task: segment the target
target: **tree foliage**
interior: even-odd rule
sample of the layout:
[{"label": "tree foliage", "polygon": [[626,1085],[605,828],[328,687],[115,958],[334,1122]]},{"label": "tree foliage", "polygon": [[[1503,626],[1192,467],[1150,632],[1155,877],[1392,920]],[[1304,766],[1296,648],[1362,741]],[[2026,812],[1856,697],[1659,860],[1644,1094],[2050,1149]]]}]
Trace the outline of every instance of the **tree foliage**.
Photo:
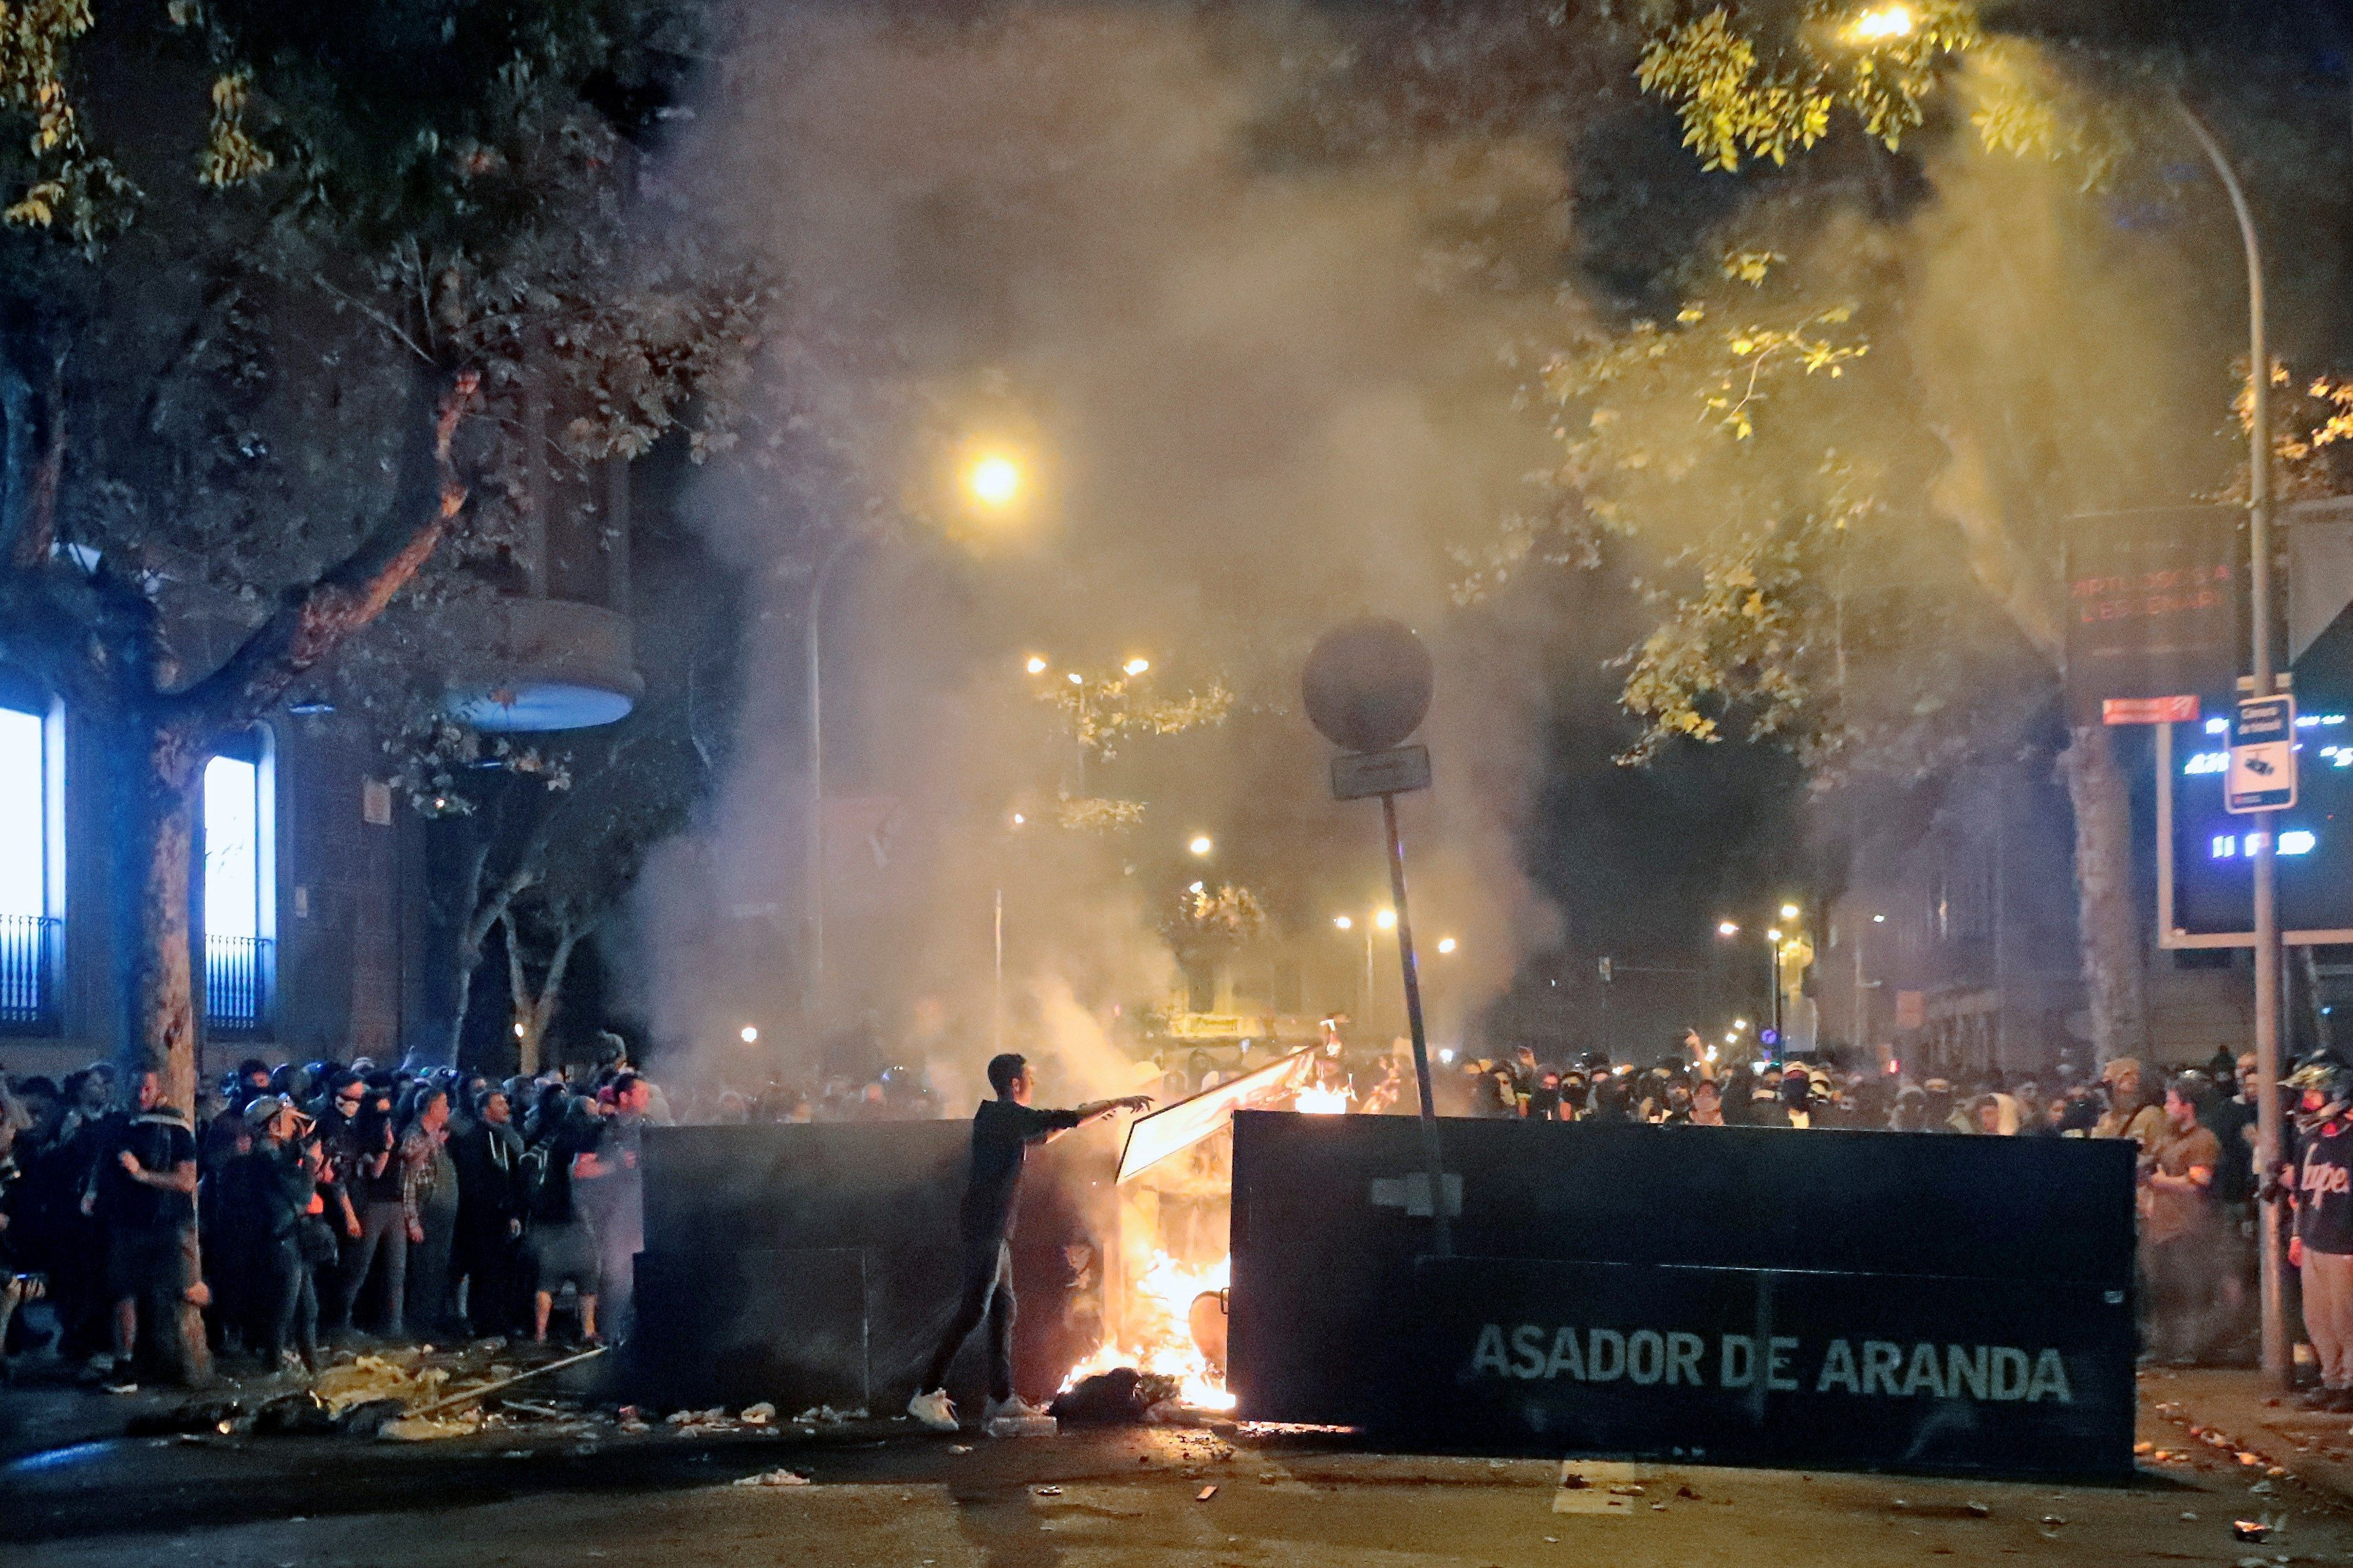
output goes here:
[{"label": "tree foliage", "polygon": [[1686,144],[1712,169],[1734,170],[1746,158],[1766,158],[1778,165],[1828,135],[1835,111],[1845,110],[1865,133],[1894,150],[1907,132],[1924,123],[1926,101],[1956,58],[1984,41],[1976,6],[1968,0],[1898,0],[1861,7],[1837,0],[1767,0],[1736,6],[1716,5],[1703,12],[1673,3],[1641,5],[1637,16],[1652,30],[1637,68],[1639,85],[1676,106]]}]

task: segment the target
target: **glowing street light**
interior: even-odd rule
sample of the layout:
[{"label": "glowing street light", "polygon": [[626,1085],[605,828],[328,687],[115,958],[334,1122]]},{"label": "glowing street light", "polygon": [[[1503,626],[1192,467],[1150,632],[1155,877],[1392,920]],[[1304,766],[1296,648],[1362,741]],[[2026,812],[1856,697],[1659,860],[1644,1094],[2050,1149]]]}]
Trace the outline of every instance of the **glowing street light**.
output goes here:
[{"label": "glowing street light", "polygon": [[1717,923],[1716,931],[1719,936],[1729,938],[1737,935],[1741,929],[1736,923],[1727,921]]},{"label": "glowing street light", "polygon": [[1022,481],[1021,469],[1012,458],[1002,454],[990,454],[982,457],[973,464],[966,476],[966,486],[974,499],[987,508],[1001,509],[1009,505],[1018,495]]},{"label": "glowing street light", "polygon": [[1398,918],[1394,909],[1382,909],[1375,914],[1375,923],[1380,930],[1387,931],[1395,929]]},{"label": "glowing street light", "polygon": [[1049,662],[1043,656],[1032,655],[1026,661],[1026,670],[1032,675],[1042,674],[1049,667]]},{"label": "glowing street light", "polygon": [[1766,934],[1768,941],[1778,944],[1783,940],[1783,932],[1778,929],[1769,929]]},{"label": "glowing street light", "polygon": [[1205,888],[1204,882],[1197,880],[1187,885],[1187,890],[1198,896],[1203,894]]},{"label": "glowing street light", "polygon": [[1441,938],[1437,944],[1437,951],[1441,954],[1451,954],[1456,951],[1458,943],[1455,939],[1450,936]]},{"label": "glowing street light", "polygon": [[1799,906],[1793,903],[1783,903],[1779,909],[1780,917],[1786,921],[1795,921],[1799,918],[1800,912]]},{"label": "glowing street light", "polygon": [[1916,18],[1908,5],[1899,3],[1876,6],[1859,15],[1851,26],[1850,34],[1855,41],[1867,43],[1881,42],[1910,36],[1916,26]]},{"label": "glowing street light", "polygon": [[1189,852],[1196,857],[1208,857],[1214,849],[1214,843],[1211,837],[1204,833],[1192,837],[1187,846]]},{"label": "glowing street light", "polygon": [[1082,686],[1084,682],[1082,675],[1076,671],[1071,671],[1066,673],[1066,678],[1069,683],[1074,686]]},{"label": "glowing street light", "polygon": [[1345,931],[1353,930],[1354,922],[1351,917],[1344,914],[1334,918],[1334,924],[1339,930]]},{"label": "glowing street light", "polygon": [[1885,923],[1887,917],[1883,913],[1876,913],[1872,916],[1873,923]]},{"label": "glowing street light", "polygon": [[1137,656],[1127,660],[1122,666],[1123,672],[1129,677],[1136,677],[1147,672],[1151,667],[1149,659]]},{"label": "glowing street light", "polygon": [[739,1037],[745,1045],[756,1044],[760,1036],[757,1027],[746,1025],[739,1032]]}]

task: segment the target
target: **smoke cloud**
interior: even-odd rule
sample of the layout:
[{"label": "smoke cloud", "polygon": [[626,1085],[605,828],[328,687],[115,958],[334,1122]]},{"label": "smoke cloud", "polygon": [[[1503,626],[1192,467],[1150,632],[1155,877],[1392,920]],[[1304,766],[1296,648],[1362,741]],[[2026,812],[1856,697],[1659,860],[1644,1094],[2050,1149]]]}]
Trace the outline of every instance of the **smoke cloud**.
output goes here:
[{"label": "smoke cloud", "polygon": [[[706,193],[790,280],[779,343],[816,322],[845,353],[778,352],[768,370],[818,434],[824,469],[772,488],[714,475],[691,501],[716,545],[755,584],[739,734],[724,782],[695,832],[655,857],[635,910],[644,1008],[664,1056],[743,1077],[758,1065],[734,1037],[750,1021],[801,1064],[817,1043],[792,1036],[804,959],[805,634],[811,563],[860,528],[830,577],[825,612],[828,1017],[870,1022],[886,1054],[929,1055],[941,1089],[969,1096],[993,1040],[1000,904],[1008,1046],[1052,1057],[1051,1094],[1131,1091],[1133,1010],[1182,984],[1157,921],[1186,874],[1257,888],[1306,963],[1299,1009],[1355,1011],[1362,952],[1333,937],[1332,914],[1388,902],[1373,808],[1333,804],[1296,697],[1297,668],[1318,632],[1367,611],[1415,623],[1441,660],[1430,741],[1440,784],[1405,811],[1436,1033],[1456,1038],[1550,921],[1523,878],[1514,835],[1538,747],[1540,665],[1507,616],[1451,612],[1449,542],[1490,535],[1545,458],[1540,424],[1512,412],[1508,345],[1552,300],[1543,267],[1524,285],[1443,288],[1446,226],[1514,205],[1556,210],[1563,174],[1552,152],[1503,141],[1336,166],[1288,158],[1268,137],[1298,49],[1329,46],[1324,21],[1280,10],[1247,18],[1109,5],[1017,13],[986,24],[889,22],[811,5],[776,16],[712,91],[673,177]],[[1223,684],[1236,700],[1222,725],[1134,741],[1088,763],[1037,689],[1073,669],[1099,675],[1136,656],[1168,699]],[[1000,442],[1024,467],[1023,500],[999,522],[960,503],[953,465]],[[1148,778],[1155,805],[1140,824],[1114,833],[1055,826],[1058,795],[1113,795]],[[1380,1033],[1398,1028],[1394,950],[1377,953]],[[1181,847],[1197,831],[1216,837],[1216,857],[1188,868]],[[1461,946],[1442,965],[1428,951],[1441,931]]]}]

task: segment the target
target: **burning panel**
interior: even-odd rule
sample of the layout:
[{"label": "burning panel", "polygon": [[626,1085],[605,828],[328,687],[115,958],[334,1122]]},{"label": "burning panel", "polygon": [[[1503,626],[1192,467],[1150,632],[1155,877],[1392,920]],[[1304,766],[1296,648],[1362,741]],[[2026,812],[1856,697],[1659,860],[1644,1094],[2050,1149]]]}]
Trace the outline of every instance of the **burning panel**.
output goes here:
[{"label": "burning panel", "polygon": [[1073,1369],[1064,1385],[1123,1366],[1174,1379],[1182,1403],[1200,1409],[1229,1409],[1234,1402],[1225,1387],[1227,1289],[1229,1272],[1230,1130],[1234,1110],[1285,1105],[1314,1085],[1316,1048],[1310,1046],[1138,1120],[1132,1125],[1117,1176],[1116,1234],[1106,1250],[1102,1340],[1095,1352]]},{"label": "burning panel", "polygon": [[1132,1123],[1116,1180],[1124,1184],[1229,1126],[1230,1114],[1237,1110],[1271,1109],[1311,1087],[1316,1047],[1310,1046],[1142,1118]]}]

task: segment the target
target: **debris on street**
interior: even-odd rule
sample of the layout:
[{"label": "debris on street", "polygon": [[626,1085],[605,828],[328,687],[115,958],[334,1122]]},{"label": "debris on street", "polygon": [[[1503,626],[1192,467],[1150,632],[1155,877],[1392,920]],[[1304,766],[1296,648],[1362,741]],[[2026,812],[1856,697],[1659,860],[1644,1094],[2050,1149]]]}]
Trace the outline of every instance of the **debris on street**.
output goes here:
[{"label": "debris on street", "polygon": [[733,1480],[733,1485],[741,1488],[762,1487],[799,1487],[812,1484],[809,1478],[786,1468],[779,1468],[739,1478]]}]

